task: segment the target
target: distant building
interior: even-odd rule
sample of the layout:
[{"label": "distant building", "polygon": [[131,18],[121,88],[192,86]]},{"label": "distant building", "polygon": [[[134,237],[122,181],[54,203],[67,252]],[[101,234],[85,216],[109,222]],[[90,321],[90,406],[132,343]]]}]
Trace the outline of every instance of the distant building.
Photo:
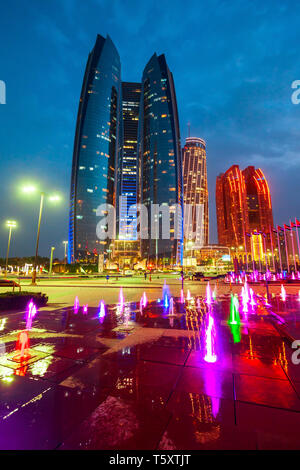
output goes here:
[{"label": "distant building", "polygon": [[69,262],[73,262],[93,258],[99,253],[107,256],[108,240],[99,240],[96,234],[96,226],[100,219],[96,215],[96,209],[101,204],[115,204],[115,170],[119,145],[118,140],[119,127],[120,85],[120,57],[109,35],[106,39],[98,35],[93,49],[89,55],[86,67],[80,98],[76,127],[73,156],[70,199],[69,232],[68,257]]},{"label": "distant building", "polygon": [[266,245],[270,246],[270,227],[273,227],[273,219],[271,197],[267,181],[261,169],[256,169],[252,166],[247,167],[245,170],[241,171],[238,165],[232,165],[225,173],[218,176],[216,182],[216,204],[218,235],[219,244],[230,247],[243,247],[246,252],[250,253],[250,242],[248,234],[261,232],[265,235],[266,241]]},{"label": "distant building", "polygon": [[[182,166],[178,114],[173,77],[167,65],[165,56],[154,54],[144,69],[141,83],[121,82],[121,68],[119,55],[111,39],[98,35],[94,47],[88,57],[79,103],[74,144],[70,196],[68,262],[97,261],[102,270],[115,256],[124,266],[132,265],[141,257],[165,265],[182,264],[182,217],[175,217],[177,206],[183,210]],[[107,223],[100,219],[108,215],[105,208],[100,215],[97,210],[101,204],[108,204],[116,208],[116,222],[113,226],[114,232],[108,239],[100,240],[97,235],[97,225],[100,233],[106,230]],[[148,210],[148,223],[141,227],[135,211],[128,210],[137,203],[145,206]],[[158,227],[166,208],[170,212],[170,230],[167,238]],[[152,213],[152,204],[156,204],[159,211]],[[148,237],[140,237],[139,230],[143,230]]]},{"label": "distant building", "polygon": [[[208,199],[207,178],[206,155],[206,144],[203,139],[196,137],[188,137],[182,152],[183,166],[183,177],[184,199],[184,204],[190,206],[190,209],[185,211],[185,215],[184,238],[186,243],[190,240],[194,240],[193,248],[200,248],[205,245],[208,245],[209,239],[209,218]],[[197,225],[201,229],[197,231]],[[199,209],[198,214],[196,208],[198,207]]]},{"label": "distant building", "polygon": [[[140,115],[140,160],[141,164],[140,175],[140,202],[147,207],[149,216],[148,223],[148,239],[142,240],[142,256],[153,260],[157,263],[165,264],[182,263],[182,223],[178,228],[174,214],[176,204],[183,206],[182,169],[180,138],[177,105],[173,77],[169,69],[164,55],[158,56],[154,54],[149,61],[144,70],[142,80],[142,89]],[[158,228],[154,238],[151,234],[151,204],[166,205],[170,210],[170,239],[164,239]],[[161,219],[161,215],[154,216],[154,220],[157,225]],[[176,239],[175,234],[180,231],[180,239]]]},{"label": "distant building", "polygon": [[120,214],[118,234],[120,240],[137,240],[136,213],[129,211],[130,206],[135,206],[137,203],[138,177],[138,155],[137,151],[138,143],[138,132],[139,114],[141,91],[141,83],[122,82],[122,108],[121,131],[122,146],[119,157],[118,174],[118,196],[122,196],[123,200],[120,208],[117,200],[118,212],[117,218],[120,210]]}]

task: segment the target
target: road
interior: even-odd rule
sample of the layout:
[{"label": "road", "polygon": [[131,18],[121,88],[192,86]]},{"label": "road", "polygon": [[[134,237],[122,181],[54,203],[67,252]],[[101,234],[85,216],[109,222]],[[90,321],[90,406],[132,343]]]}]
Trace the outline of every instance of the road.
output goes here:
[{"label": "road", "polygon": [[[144,291],[150,301],[162,297],[162,289],[165,277],[154,275],[151,282],[140,277],[124,278],[110,278],[108,282],[104,279],[98,279],[94,278],[86,279],[81,278],[75,279],[47,279],[39,280],[37,286],[31,286],[29,279],[21,280],[22,291],[41,292],[47,294],[49,298],[49,302],[54,308],[69,305],[73,305],[75,297],[78,296],[81,305],[86,303],[90,306],[97,306],[102,299],[107,303],[117,303],[120,287],[122,287],[124,295],[125,301],[139,301]],[[192,281],[185,280],[184,285],[185,295],[188,288],[192,295],[205,295],[206,282]],[[165,279],[168,285],[172,296],[180,296],[181,286],[181,280],[175,276]],[[212,290],[216,284],[218,294],[228,293],[231,287],[220,282],[218,285],[214,280],[211,284]],[[286,286],[287,293],[298,293],[300,286]],[[264,295],[266,290],[264,285],[259,285],[254,287],[254,291]],[[280,285],[269,287],[270,294],[280,292]],[[232,292],[240,292],[242,286],[232,285]],[[0,293],[11,289],[0,287]]]}]

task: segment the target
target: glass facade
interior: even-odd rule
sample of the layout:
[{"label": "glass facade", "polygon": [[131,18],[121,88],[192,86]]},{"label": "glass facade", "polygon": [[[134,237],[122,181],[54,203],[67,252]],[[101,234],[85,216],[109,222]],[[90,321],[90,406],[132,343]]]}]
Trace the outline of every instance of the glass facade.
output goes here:
[{"label": "glass facade", "polygon": [[[173,214],[177,205],[183,206],[182,181],[182,166],[178,114],[173,77],[167,65],[164,54],[159,56],[154,54],[143,71],[142,84],[139,136],[139,147],[141,167],[140,172],[140,202],[148,208],[148,239],[142,240],[141,244],[143,256],[155,260],[160,263],[182,263],[182,222],[177,227],[178,221]],[[151,204],[167,205],[170,209],[170,239],[163,239],[161,231],[157,230],[154,238],[151,234]],[[157,224],[162,219],[162,213],[154,217]],[[174,235],[180,232],[179,240]]]},{"label": "glass facade", "polygon": [[218,176],[216,183],[216,204],[218,235],[219,243],[226,246],[233,247],[244,246],[250,252],[246,234],[260,232],[265,233],[267,246],[270,246],[270,227],[273,227],[273,219],[271,198],[268,184],[262,170],[251,166],[242,171],[238,165],[232,165],[225,173]]},{"label": "glass facade", "polygon": [[137,195],[138,183],[137,179],[138,159],[137,147],[138,135],[139,111],[141,92],[141,83],[122,82],[122,146],[119,159],[118,172],[118,195],[122,196],[122,200],[120,209],[119,227],[119,240],[137,240],[136,218],[136,214],[128,211],[129,207],[137,204]]},{"label": "glass facade", "polygon": [[[185,231],[184,235],[185,241],[194,240],[193,248],[200,248],[204,245],[208,245],[209,237],[209,220],[208,199],[207,178],[206,155],[206,144],[203,139],[196,137],[187,137],[185,145],[183,149],[183,174],[184,196],[184,204],[189,205],[191,210],[186,211],[184,227]],[[196,207],[202,205],[201,218],[201,224],[197,224],[197,212]],[[200,231],[197,230],[197,225],[199,225]]]},{"label": "glass facade", "polygon": [[70,262],[94,258],[98,253],[105,254],[108,247],[108,240],[102,241],[97,238],[96,227],[100,219],[96,214],[97,207],[103,203],[115,204],[115,171],[119,146],[120,79],[121,71],[119,54],[110,38],[104,38],[98,34],[95,45],[88,58],[81,93],[76,126],[72,169],[70,202],[68,258]]}]

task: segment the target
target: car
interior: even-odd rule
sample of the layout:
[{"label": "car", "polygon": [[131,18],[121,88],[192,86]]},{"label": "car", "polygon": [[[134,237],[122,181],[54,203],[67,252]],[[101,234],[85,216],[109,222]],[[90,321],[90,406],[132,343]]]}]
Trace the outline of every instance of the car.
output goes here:
[{"label": "car", "polygon": [[203,273],[201,272],[196,272],[195,274],[194,272],[192,279],[198,281],[202,280],[204,277]]}]

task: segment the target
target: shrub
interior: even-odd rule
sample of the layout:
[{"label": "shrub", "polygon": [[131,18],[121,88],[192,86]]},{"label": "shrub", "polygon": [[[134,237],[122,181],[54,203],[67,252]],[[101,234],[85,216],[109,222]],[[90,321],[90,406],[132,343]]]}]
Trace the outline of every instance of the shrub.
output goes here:
[{"label": "shrub", "polygon": [[48,301],[48,296],[40,292],[38,293],[33,292],[29,292],[23,291],[25,292],[6,292],[0,294],[0,310],[5,310],[25,309],[30,300],[33,300],[37,307],[41,307],[46,305]]}]

